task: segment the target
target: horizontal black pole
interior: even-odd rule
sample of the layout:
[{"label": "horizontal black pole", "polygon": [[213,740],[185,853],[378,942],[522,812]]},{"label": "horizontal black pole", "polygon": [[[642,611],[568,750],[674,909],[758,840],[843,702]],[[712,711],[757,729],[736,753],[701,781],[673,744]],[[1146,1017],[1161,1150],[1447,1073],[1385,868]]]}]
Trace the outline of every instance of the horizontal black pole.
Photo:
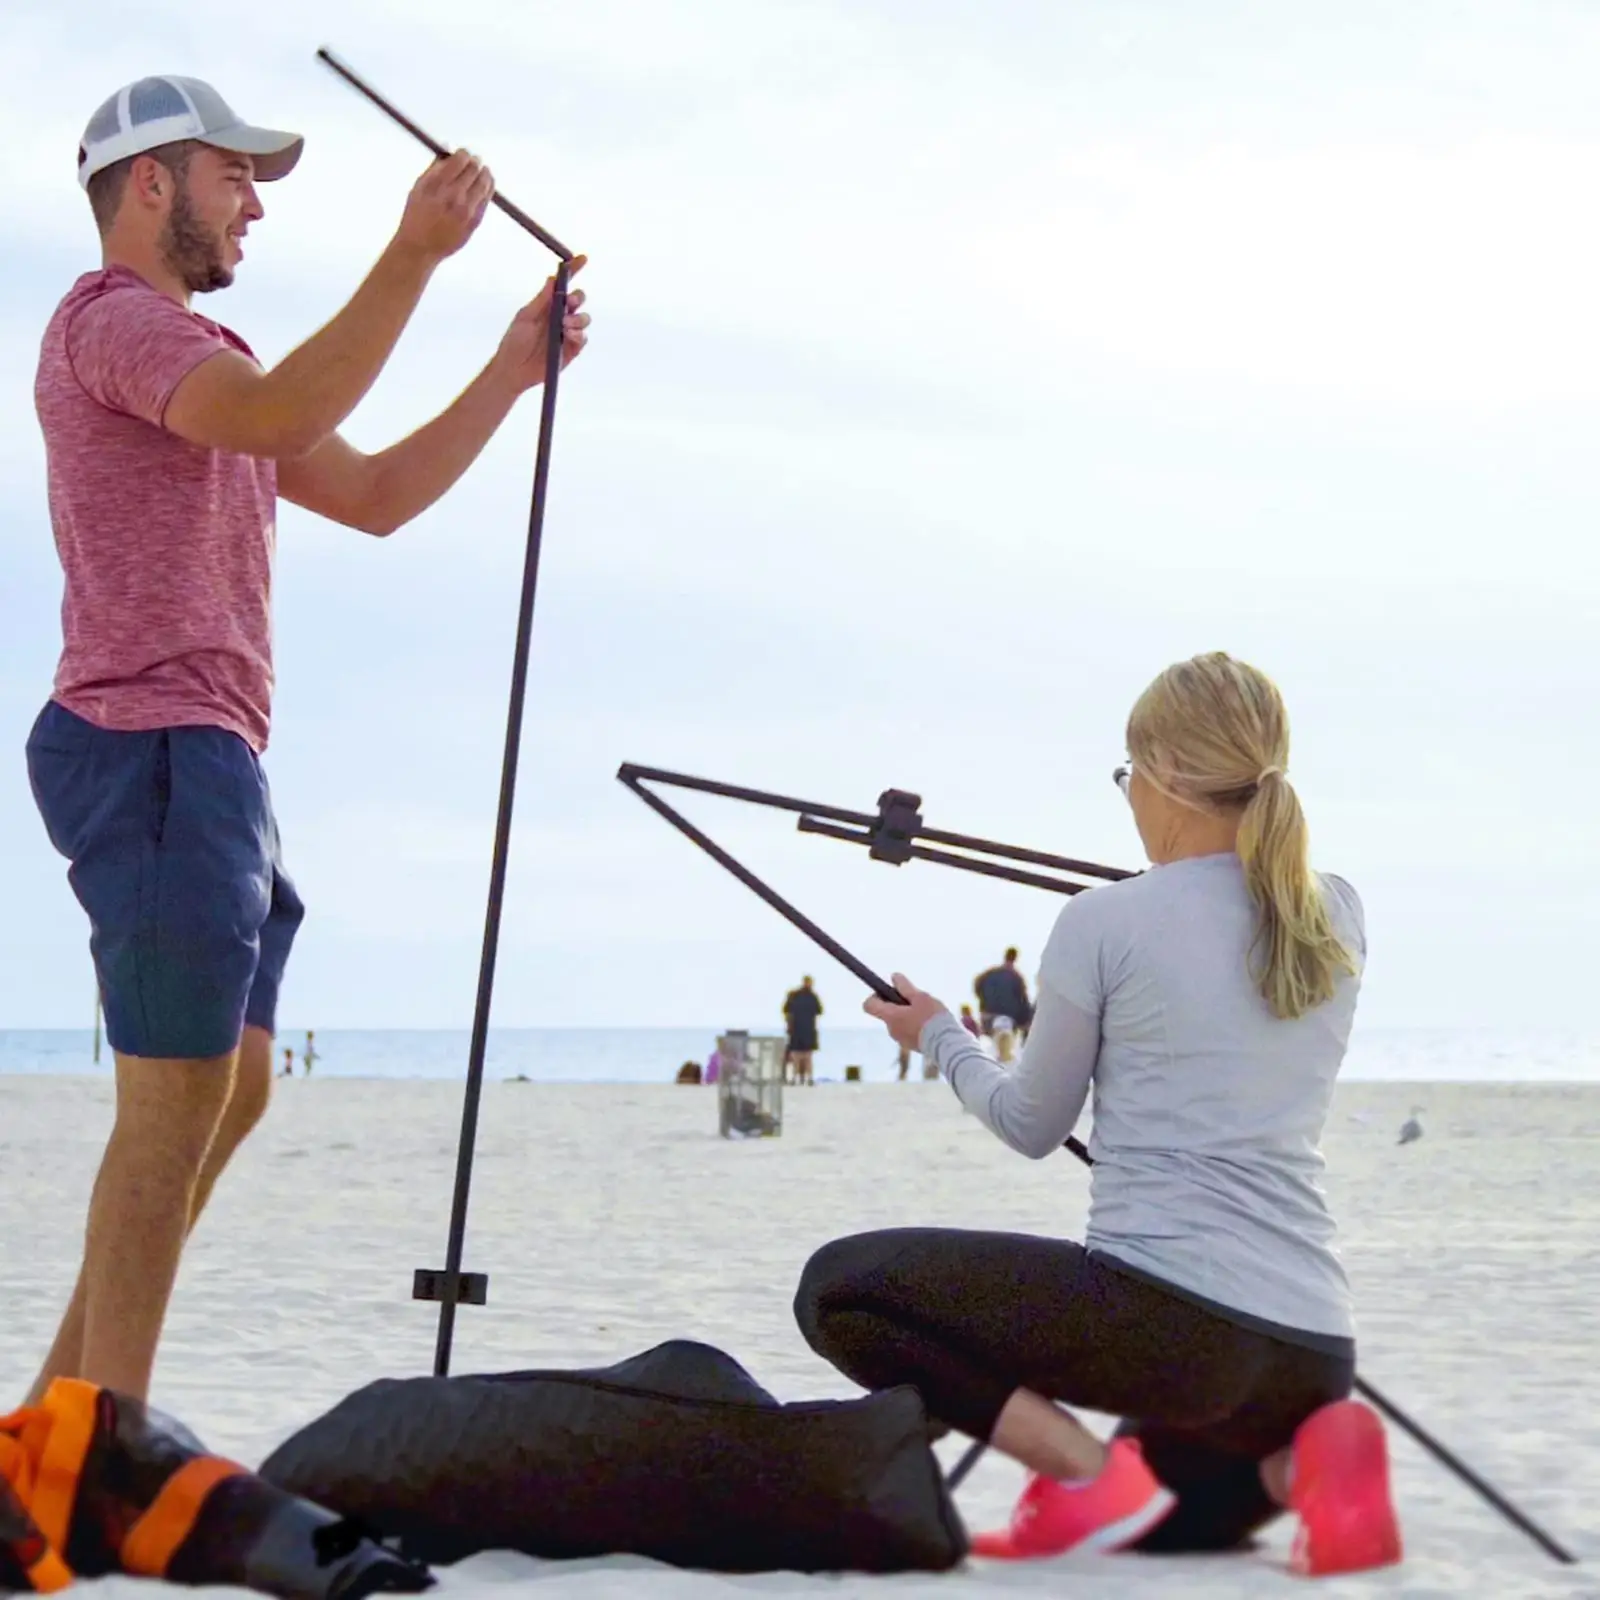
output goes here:
[{"label": "horizontal black pole", "polygon": [[[911,858],[948,866],[1002,880],[1070,895],[1088,889],[1089,885],[1027,872],[1000,863],[986,862],[912,844],[907,851]],[[862,833],[820,822],[809,816],[802,816],[798,825],[799,831],[870,847],[873,842],[870,833]]]},{"label": "horizontal black pole", "polygon": [[[639,781],[688,790],[799,814],[799,831],[818,833],[852,842],[870,844],[870,839],[813,826],[814,818],[871,831],[880,821],[879,814],[854,811],[803,799],[633,763],[623,763],[616,776],[630,786]],[[1138,874],[1126,870],[947,831],[918,827],[916,837],[930,843],[1116,882]],[[1058,881],[1018,876],[1011,881],[1062,891]],[[921,858],[953,865],[963,865],[955,859],[929,854]]]},{"label": "horizontal black pole", "polygon": [[823,817],[835,822],[869,828],[879,820],[875,814],[857,812],[772,793],[625,762],[616,773],[619,781],[636,790],[640,782],[678,788],[786,811]]},{"label": "horizontal black pole", "polygon": [[932,829],[919,829],[917,836],[935,843],[978,852],[1000,858],[1049,867],[1107,881],[1121,881],[1140,874],[1124,869],[1110,867],[973,837]]}]

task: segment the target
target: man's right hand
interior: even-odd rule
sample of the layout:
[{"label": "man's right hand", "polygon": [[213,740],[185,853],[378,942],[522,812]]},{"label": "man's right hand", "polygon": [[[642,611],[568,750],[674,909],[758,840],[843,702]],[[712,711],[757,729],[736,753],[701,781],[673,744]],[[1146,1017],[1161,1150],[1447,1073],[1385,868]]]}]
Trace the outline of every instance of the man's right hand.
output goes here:
[{"label": "man's right hand", "polygon": [[340,314],[266,374],[241,352],[221,346],[180,381],[168,402],[161,422],[168,430],[204,448],[279,460],[301,458],[321,447],[355,407],[385,365],[435,266],[464,246],[481,221],[493,193],[493,176],[474,155],[462,150],[431,165],[413,187],[392,244]]},{"label": "man's right hand", "polygon": [[460,149],[448,158],[435,161],[420,177],[410,192],[395,241],[419,252],[430,263],[438,263],[460,250],[479,226],[495,190],[491,171],[472,153]]}]

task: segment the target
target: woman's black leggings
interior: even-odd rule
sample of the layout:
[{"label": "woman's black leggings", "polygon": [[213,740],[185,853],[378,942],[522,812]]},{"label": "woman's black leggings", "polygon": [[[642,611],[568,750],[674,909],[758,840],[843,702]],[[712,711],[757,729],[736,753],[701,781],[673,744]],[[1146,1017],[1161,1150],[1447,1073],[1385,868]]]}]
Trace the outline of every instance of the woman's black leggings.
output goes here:
[{"label": "woman's black leggings", "polygon": [[1284,1446],[1311,1411],[1350,1392],[1354,1358],[1324,1353],[1247,1328],[1132,1275],[1076,1243],[1021,1235],[941,1229],[900,1229],[850,1236],[823,1247],[809,1260],[796,1295],[795,1314],[808,1344],[850,1378],[872,1392],[907,1383],[919,1389],[931,1417],[978,1439],[988,1440],[1006,1400],[1018,1388],[1122,1419],[1118,1433],[1137,1435],[1152,1471],[1177,1496],[1178,1506],[1138,1546],[1147,1551],[1227,1549],[1245,1542],[1279,1511],[1259,1482],[1258,1462]]}]

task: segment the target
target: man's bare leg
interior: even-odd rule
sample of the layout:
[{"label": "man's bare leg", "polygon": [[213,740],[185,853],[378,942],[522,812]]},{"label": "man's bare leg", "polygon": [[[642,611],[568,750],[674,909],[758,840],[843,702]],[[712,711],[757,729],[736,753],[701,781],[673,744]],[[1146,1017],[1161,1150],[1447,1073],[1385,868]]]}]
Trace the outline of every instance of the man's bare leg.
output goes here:
[{"label": "man's bare leg", "polygon": [[261,1121],[270,1101],[273,1077],[273,1035],[262,1028],[246,1027],[243,1032],[231,1092],[197,1182],[189,1222],[190,1232],[195,1227],[221,1174],[241,1144]]},{"label": "man's bare leg", "polygon": [[[273,1037],[262,1028],[245,1028],[226,1104],[195,1184],[189,1210],[188,1231],[192,1233],[220,1175],[236,1150],[261,1119],[271,1095]],[[80,1375],[83,1365],[85,1274],[82,1268],[54,1343],[25,1404],[37,1405],[55,1377]],[[91,1212],[101,1189],[101,1177],[97,1176]]]},{"label": "man's bare leg", "polygon": [[117,1113],[89,1209],[83,1270],[85,1286],[83,1344],[79,1378],[141,1400],[145,1397],[201,1171],[229,1098],[238,1055],[236,1051],[206,1061],[116,1057]]},{"label": "man's bare leg", "polygon": [[[24,1402],[28,1406],[36,1406],[41,1402],[50,1384],[55,1378],[76,1376],[81,1366],[85,1286],[82,1263],[70,1300],[44,1364]],[[105,1167],[102,1162],[101,1172],[97,1174],[90,1201],[91,1210],[100,1187],[100,1179]]]}]

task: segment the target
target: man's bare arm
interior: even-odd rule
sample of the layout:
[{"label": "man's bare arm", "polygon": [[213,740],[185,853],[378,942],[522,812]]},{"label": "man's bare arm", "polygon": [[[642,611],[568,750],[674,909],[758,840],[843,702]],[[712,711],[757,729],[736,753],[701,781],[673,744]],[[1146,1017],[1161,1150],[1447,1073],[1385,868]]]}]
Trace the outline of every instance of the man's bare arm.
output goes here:
[{"label": "man's bare arm", "polygon": [[279,497],[329,520],[373,535],[393,531],[379,525],[376,515],[374,457],[360,451],[336,432],[307,454],[279,459],[277,466],[277,489]]},{"label": "man's bare arm", "polygon": [[237,351],[222,351],[199,365],[176,387],[162,421],[168,430],[205,447],[278,460],[306,455],[328,438],[365,395],[389,358],[437,266],[464,244],[478,226],[493,190],[492,175],[474,158],[462,152],[429,168],[413,188],[397,233],[348,304],[325,326],[266,373]]},{"label": "man's bare arm", "polygon": [[507,384],[491,363],[444,412],[390,448],[378,454],[362,454],[336,433],[307,455],[278,462],[278,492],[283,498],[329,519],[374,535],[387,536],[441,499],[473,463],[514,406],[519,391]]},{"label": "man's bare arm", "polygon": [[[426,510],[447,492],[472,465],[524,392],[543,372],[539,359],[551,310],[549,285],[530,305],[519,312],[495,356],[473,382],[444,412],[390,448],[371,456],[356,450],[336,434],[304,457],[279,461],[277,490],[283,498],[337,522],[376,535],[388,535]],[[585,295],[575,290],[568,297],[563,344],[568,361],[583,348],[589,317],[580,311]]]}]

